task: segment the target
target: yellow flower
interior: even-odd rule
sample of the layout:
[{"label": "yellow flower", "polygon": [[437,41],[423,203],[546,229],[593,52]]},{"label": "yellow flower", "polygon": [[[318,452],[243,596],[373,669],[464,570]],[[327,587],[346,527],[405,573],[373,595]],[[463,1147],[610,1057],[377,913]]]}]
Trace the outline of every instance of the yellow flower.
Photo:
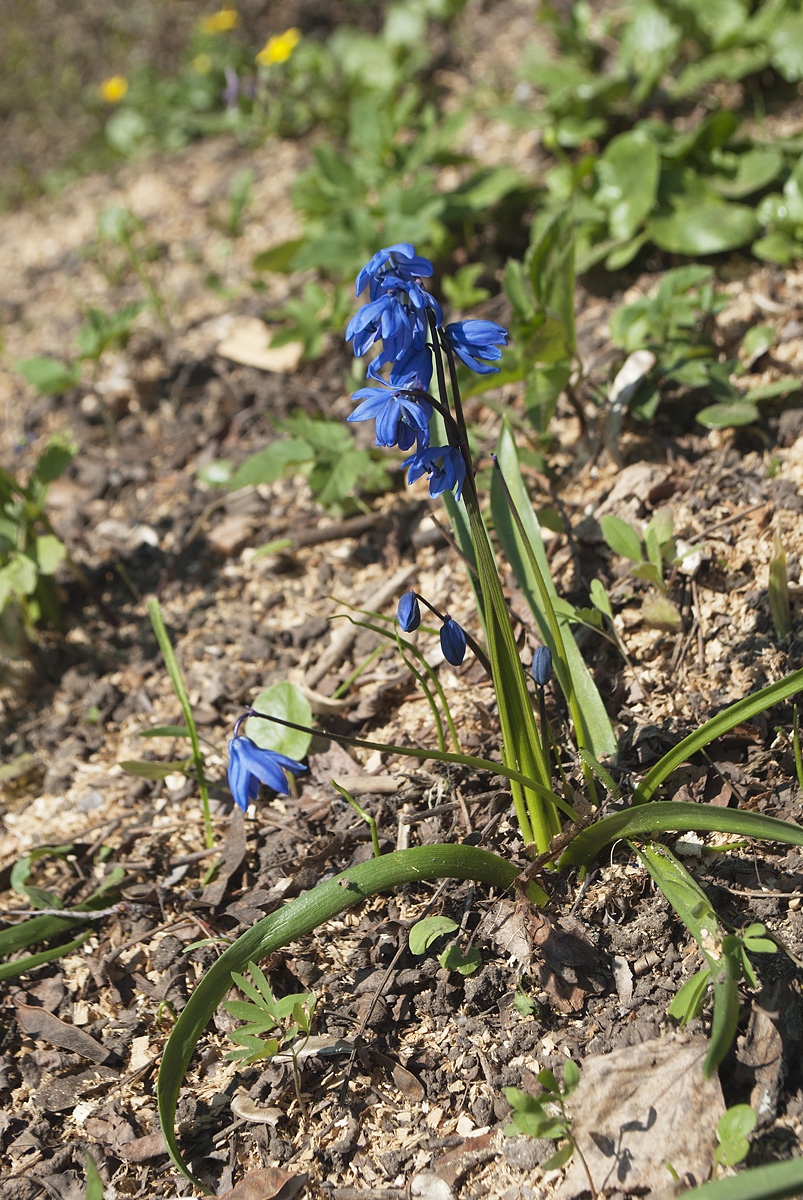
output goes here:
[{"label": "yellow flower", "polygon": [[282,34],[270,37],[265,46],[256,56],[256,61],[266,66],[287,61],[301,37],[300,29],[292,26]]},{"label": "yellow flower", "polygon": [[229,31],[237,26],[239,22],[239,14],[235,8],[227,7],[222,7],[219,11],[206,17],[200,18],[200,28],[203,33],[212,35]]},{"label": "yellow flower", "polygon": [[116,104],[120,102],[127,92],[128,88],[128,83],[125,77],[119,75],[115,75],[103,81],[100,86],[100,91],[104,101],[110,104]]},{"label": "yellow flower", "polygon": [[212,60],[208,54],[201,53],[191,60],[191,65],[198,74],[208,74],[212,68]]}]

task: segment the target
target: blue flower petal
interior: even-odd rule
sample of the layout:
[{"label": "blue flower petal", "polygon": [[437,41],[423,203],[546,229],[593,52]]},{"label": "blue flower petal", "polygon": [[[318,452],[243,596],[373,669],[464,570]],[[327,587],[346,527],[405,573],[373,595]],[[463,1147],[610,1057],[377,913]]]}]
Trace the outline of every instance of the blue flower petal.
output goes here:
[{"label": "blue flower petal", "polygon": [[287,784],[283,771],[287,770],[295,774],[303,772],[306,768],[296,761],[276,751],[261,748],[251,739],[243,734],[231,739],[228,744],[229,760],[228,779],[233,798],[242,811],[246,811],[250,801],[257,797],[260,782],[282,794],[288,794]]}]

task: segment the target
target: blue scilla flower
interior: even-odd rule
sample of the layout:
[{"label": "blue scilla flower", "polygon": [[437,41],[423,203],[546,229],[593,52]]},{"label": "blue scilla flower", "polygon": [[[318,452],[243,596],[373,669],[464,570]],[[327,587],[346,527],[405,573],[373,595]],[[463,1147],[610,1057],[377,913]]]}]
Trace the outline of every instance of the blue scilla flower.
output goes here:
[{"label": "blue scilla flower", "polygon": [[463,662],[466,650],[466,636],[462,627],[446,613],[440,633],[441,648],[445,658],[451,665],[458,666]]},{"label": "blue scilla flower", "polygon": [[346,331],[346,341],[352,340],[355,357],[361,357],[378,340],[383,340],[383,350],[373,365],[377,369],[386,363],[397,362],[410,348],[418,350],[426,345],[428,333],[426,310],[431,307],[439,324],[442,320],[442,311],[438,302],[416,283],[394,279],[395,287],[362,306],[348,324]]},{"label": "blue scilla flower", "polygon": [[532,673],[534,681],[538,687],[545,687],[548,683],[552,674],[552,656],[548,647],[544,646],[540,646],[535,652],[532,665]]},{"label": "blue scilla flower", "polygon": [[443,446],[420,449],[402,463],[402,470],[408,469],[408,483],[411,484],[425,473],[430,474],[429,487],[430,496],[435,497],[447,490],[455,489],[455,497],[459,501],[467,469],[460,449],[450,446]]},{"label": "blue scilla flower", "polygon": [[421,614],[417,594],[412,590],[403,594],[399,601],[397,611],[397,617],[400,627],[406,632],[412,632],[419,628],[421,620]]},{"label": "blue scilla flower", "polygon": [[445,326],[444,335],[448,343],[458,357],[472,370],[483,374],[497,372],[499,368],[479,360],[486,359],[494,361],[501,359],[501,345],[507,345],[508,333],[503,327],[494,322],[486,320],[470,319]]},{"label": "blue scilla flower", "polygon": [[376,423],[376,446],[397,446],[403,451],[409,450],[417,441],[418,449],[426,448],[429,444],[429,424],[432,414],[432,407],[425,399],[414,399],[405,390],[391,388],[380,379],[382,386],[361,388],[353,394],[353,399],[362,401],[347,419],[351,421],[360,421],[374,418]]},{"label": "blue scilla flower", "polygon": [[433,264],[427,259],[416,255],[414,246],[409,243],[398,243],[376,252],[366,266],[359,272],[356,282],[356,292],[358,296],[368,285],[370,299],[374,300],[386,287],[386,281],[390,275],[394,280],[408,281],[433,275]]},{"label": "blue scilla flower", "polygon": [[[419,348],[413,346],[407,349],[393,364],[389,376],[391,386],[413,390],[428,391],[432,375],[432,351],[430,346],[426,345]],[[368,375],[373,378],[378,378],[373,361],[368,367]]]},{"label": "blue scilla flower", "polygon": [[288,794],[287,782],[283,771],[287,770],[297,775],[306,769],[302,764],[276,751],[261,748],[251,739],[244,735],[235,735],[228,743],[229,762],[228,771],[228,781],[234,800],[243,812],[247,810],[249,802],[257,798],[260,782],[282,794]]}]

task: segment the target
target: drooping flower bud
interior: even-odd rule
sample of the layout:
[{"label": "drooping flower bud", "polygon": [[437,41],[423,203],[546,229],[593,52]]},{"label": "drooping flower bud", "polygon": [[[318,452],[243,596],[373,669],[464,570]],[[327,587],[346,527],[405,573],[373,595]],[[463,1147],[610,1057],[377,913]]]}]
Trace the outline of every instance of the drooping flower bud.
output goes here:
[{"label": "drooping flower bud", "polygon": [[397,611],[397,617],[400,627],[406,632],[412,632],[419,627],[421,619],[420,609],[416,592],[411,590],[402,595],[399,601]]},{"label": "drooping flower bud", "polygon": [[544,646],[540,646],[535,652],[532,665],[532,673],[534,681],[538,687],[545,687],[551,678],[552,672],[552,656],[548,647]]},{"label": "drooping flower bud", "polygon": [[458,623],[446,614],[440,633],[441,648],[445,658],[451,665],[457,666],[461,664],[464,658],[466,649],[466,637],[464,631]]}]

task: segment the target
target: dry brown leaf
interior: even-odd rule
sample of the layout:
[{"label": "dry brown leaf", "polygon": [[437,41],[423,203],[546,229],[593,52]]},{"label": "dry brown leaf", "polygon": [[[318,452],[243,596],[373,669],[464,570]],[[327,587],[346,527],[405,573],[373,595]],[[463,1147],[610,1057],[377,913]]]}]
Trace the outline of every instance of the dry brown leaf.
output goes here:
[{"label": "dry brown leaf", "polygon": [[219,1196],[219,1200],[292,1200],[305,1185],[307,1181],[307,1174],[293,1175],[275,1166],[248,1173],[235,1187]]},{"label": "dry brown leaf", "polygon": [[[566,1103],[574,1134],[599,1193],[615,1190],[630,1193],[663,1189],[667,1182],[667,1162],[687,1185],[701,1182],[711,1174],[717,1142],[716,1127],[725,1107],[718,1078],[704,1079],[703,1064],[708,1046],[706,1039],[689,1039],[676,1034],[584,1060],[579,1086]],[[559,1200],[570,1200],[588,1190],[588,1180],[578,1155],[574,1155],[567,1177],[558,1193]]]}]

